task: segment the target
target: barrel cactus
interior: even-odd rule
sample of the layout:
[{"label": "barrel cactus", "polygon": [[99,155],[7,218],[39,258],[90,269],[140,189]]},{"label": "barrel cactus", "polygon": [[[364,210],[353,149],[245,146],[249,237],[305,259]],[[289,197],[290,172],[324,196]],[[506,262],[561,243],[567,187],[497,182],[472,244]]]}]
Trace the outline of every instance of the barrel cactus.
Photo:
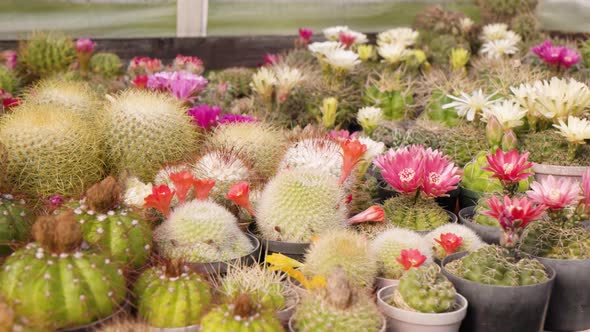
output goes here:
[{"label": "barrel cactus", "polygon": [[116,53],[101,52],[95,54],[91,57],[89,66],[92,73],[99,75],[105,78],[111,79],[119,77],[123,74],[123,65],[122,61]]},{"label": "barrel cactus", "polygon": [[285,283],[282,275],[258,265],[254,265],[250,267],[232,267],[221,281],[220,289],[226,299],[231,299],[236,298],[242,294],[248,294],[256,303],[260,303],[264,307],[275,310],[281,310],[287,305],[288,287]]},{"label": "barrel cactus", "polygon": [[391,304],[395,306],[403,309],[425,313],[440,313],[452,310],[455,303],[456,290],[453,285],[445,276],[440,273],[440,268],[436,265],[430,265],[410,269],[401,277],[400,282],[394,293]]},{"label": "barrel cactus", "polygon": [[390,229],[379,235],[372,241],[370,246],[372,254],[376,257],[378,264],[378,268],[379,276],[391,279],[399,279],[403,274],[405,270],[404,266],[396,259],[401,257],[402,250],[414,249],[426,256],[426,260],[424,264],[432,263],[432,259],[433,253],[432,248],[426,240],[418,234],[412,231],[404,229]]},{"label": "barrel cactus", "polygon": [[414,205],[413,200],[414,198],[407,195],[401,195],[389,199],[385,201],[383,206],[386,215],[386,219],[394,225],[398,227],[419,231],[432,230],[451,221],[446,211],[439,206],[433,199],[424,199],[420,198]]},{"label": "barrel cactus", "polygon": [[424,236],[426,241],[428,241],[433,249],[434,257],[441,260],[448,255],[456,252],[467,251],[474,251],[484,246],[485,244],[475,232],[465,226],[458,224],[450,223],[445,225],[441,226]]},{"label": "barrel cactus", "polygon": [[76,61],[76,55],[73,41],[69,36],[56,32],[36,32],[31,35],[27,36],[27,40],[21,41],[18,52],[18,64],[25,75],[34,78],[43,78],[51,76],[55,74],[66,72],[71,65]]},{"label": "barrel cactus", "polygon": [[7,68],[6,66],[0,65],[0,89],[10,93],[15,93],[19,85],[19,79],[16,72]]},{"label": "barrel cactus", "polygon": [[342,166],[342,150],[339,145],[335,142],[326,138],[306,138],[296,142],[288,148],[280,163],[280,170],[292,169],[297,168],[312,171],[324,171],[336,177],[340,177]]},{"label": "barrel cactus", "polygon": [[532,224],[526,228],[520,246],[520,250],[535,256],[545,257],[555,259],[590,259],[590,234],[586,229],[579,225],[571,227],[565,227],[549,220],[539,220]]},{"label": "barrel cactus", "polygon": [[138,315],[151,326],[161,328],[179,328],[198,324],[206,311],[211,307],[212,295],[211,288],[204,278],[176,262],[171,262],[163,266],[155,266],[144,271],[136,282],[135,291],[138,301]]},{"label": "barrel cactus", "polygon": [[26,323],[34,328],[51,330],[84,325],[113,314],[124,302],[126,294],[126,281],[120,266],[104,255],[77,250],[81,240],[79,225],[72,212],[56,215],[39,217],[33,228],[33,236],[36,241],[17,251],[5,262],[0,273],[0,293],[13,308],[18,320]]},{"label": "barrel cactus", "polygon": [[283,327],[277,317],[275,317],[274,312],[265,308],[251,299],[247,294],[241,294],[232,302],[228,304],[223,304],[215,308],[205,315],[201,321],[201,327],[203,331],[217,332],[232,331],[250,332],[267,331],[284,331]]},{"label": "barrel cactus", "polygon": [[105,128],[105,134],[108,161],[112,172],[117,175],[125,169],[143,181],[152,181],[160,166],[167,163],[177,162],[185,158],[195,151],[198,146],[196,130],[190,118],[177,100],[168,95],[142,90],[128,90],[110,99],[110,103],[106,108],[101,127]]},{"label": "barrel cactus", "polygon": [[129,331],[138,332],[150,332],[150,327],[145,323],[136,319],[128,317],[122,318],[117,318],[106,324],[101,326],[93,331],[98,332],[125,332]]},{"label": "barrel cactus", "polygon": [[261,195],[257,209],[257,225],[262,237],[269,240],[291,242],[309,242],[312,237],[325,231],[342,227],[346,217],[346,209],[344,205],[344,194],[339,186],[337,178],[325,173],[294,169],[282,171],[266,185]]},{"label": "barrel cactus", "polygon": [[11,195],[5,194],[0,197],[0,257],[11,252],[11,246],[27,240],[29,235],[31,225],[33,216],[32,212],[27,208],[23,199],[16,199]]}]

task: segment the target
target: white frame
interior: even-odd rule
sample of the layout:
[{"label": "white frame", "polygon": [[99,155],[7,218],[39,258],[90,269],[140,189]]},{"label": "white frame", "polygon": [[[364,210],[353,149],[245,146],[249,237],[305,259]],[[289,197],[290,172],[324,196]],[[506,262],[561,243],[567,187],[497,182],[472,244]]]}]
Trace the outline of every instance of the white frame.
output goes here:
[{"label": "white frame", "polygon": [[177,37],[202,37],[206,36],[207,32],[208,2],[208,0],[177,0],[177,11],[176,34]]}]

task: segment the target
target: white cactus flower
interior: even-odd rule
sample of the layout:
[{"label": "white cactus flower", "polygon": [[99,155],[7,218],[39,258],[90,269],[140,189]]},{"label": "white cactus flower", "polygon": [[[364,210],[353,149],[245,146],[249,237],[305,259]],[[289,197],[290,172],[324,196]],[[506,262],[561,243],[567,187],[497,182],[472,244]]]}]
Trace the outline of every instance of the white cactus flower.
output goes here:
[{"label": "white cactus flower", "polygon": [[334,69],[339,70],[349,71],[361,62],[359,58],[358,54],[352,51],[338,49],[328,52],[326,55],[325,61]]},{"label": "white cactus flower", "polygon": [[469,121],[474,121],[476,116],[488,111],[490,107],[496,103],[496,101],[490,99],[496,94],[494,93],[487,95],[483,93],[482,89],[475,91],[470,95],[464,92],[460,92],[460,98],[452,95],[447,95],[447,97],[455,101],[446,104],[442,106],[443,109],[454,108],[460,117],[465,117]]},{"label": "white cactus flower", "polygon": [[501,125],[504,130],[511,129],[522,125],[523,121],[522,120],[526,114],[526,110],[522,109],[518,103],[512,100],[505,100],[500,103],[496,103],[490,107],[487,111],[484,111],[482,118],[486,123],[491,116],[495,117]]},{"label": "white cactus flower", "polygon": [[358,110],[357,119],[358,123],[362,126],[364,130],[370,132],[376,128],[384,119],[383,114],[381,108],[375,107],[364,107]]},{"label": "white cactus flower", "polygon": [[419,36],[419,32],[410,28],[393,28],[380,33],[377,36],[377,45],[395,44],[403,46],[404,48],[409,47],[415,44],[417,39]]},{"label": "white cactus flower", "polygon": [[569,116],[566,124],[563,120],[559,119],[559,125],[552,125],[558,129],[560,134],[566,138],[570,142],[576,144],[584,144],[586,139],[590,139],[590,121],[587,119],[583,119],[571,116]]},{"label": "white cactus flower", "polygon": [[346,33],[351,32],[351,31],[348,26],[332,26],[334,27],[329,27],[323,30],[323,33],[326,39],[330,41],[338,41],[339,39],[340,33]]},{"label": "white cactus flower", "polygon": [[391,64],[396,64],[404,60],[404,59],[412,54],[412,51],[408,50],[404,45],[400,44],[383,44],[378,47],[378,53],[384,60],[384,62]]}]

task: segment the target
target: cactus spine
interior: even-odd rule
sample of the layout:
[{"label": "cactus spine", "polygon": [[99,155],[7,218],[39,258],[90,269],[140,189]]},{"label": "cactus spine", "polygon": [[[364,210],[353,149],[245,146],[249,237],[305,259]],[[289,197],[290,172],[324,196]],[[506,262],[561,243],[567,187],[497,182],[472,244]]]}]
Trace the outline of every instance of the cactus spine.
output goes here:
[{"label": "cactus spine", "polygon": [[11,195],[5,194],[0,197],[0,256],[7,254],[11,252],[10,246],[27,240],[32,222],[33,214],[26,208],[24,200],[17,200]]},{"label": "cactus spine", "polygon": [[416,311],[426,313],[438,313],[450,311],[452,309],[455,302],[456,291],[453,285],[445,276],[440,273],[440,268],[436,265],[432,265],[409,269],[401,278],[399,285],[394,294],[393,300],[393,304],[398,307],[412,311]]},{"label": "cactus spine", "polygon": [[215,308],[204,317],[201,322],[202,331],[218,332],[233,331],[249,332],[268,331],[284,331],[281,323],[272,311],[266,309],[259,304],[255,303],[248,295],[242,294],[235,299],[231,304],[224,304]]}]

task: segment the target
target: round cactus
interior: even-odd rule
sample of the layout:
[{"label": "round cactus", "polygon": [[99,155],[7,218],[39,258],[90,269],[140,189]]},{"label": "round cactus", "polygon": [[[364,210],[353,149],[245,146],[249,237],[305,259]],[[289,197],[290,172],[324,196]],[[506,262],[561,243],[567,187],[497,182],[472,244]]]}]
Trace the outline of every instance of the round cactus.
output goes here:
[{"label": "round cactus", "polygon": [[523,13],[516,16],[511,19],[510,24],[510,28],[519,35],[526,41],[532,40],[537,37],[540,29],[540,23],[538,19],[534,13],[530,12],[531,13]]},{"label": "round cactus", "polygon": [[367,240],[363,236],[347,230],[338,230],[333,232],[327,232],[319,235],[319,239],[313,242],[309,250],[306,254],[302,272],[309,277],[313,277],[317,275],[326,277],[335,267],[340,266],[346,273],[349,280],[354,286],[363,287],[369,287],[373,285],[377,272],[377,263],[373,255],[370,254]]},{"label": "round cactus", "polygon": [[127,90],[116,97],[112,98],[105,112],[102,125],[105,130],[105,136],[109,163],[113,173],[118,174],[125,169],[143,181],[152,181],[161,165],[180,161],[195,151],[197,147],[197,133],[191,119],[173,97],[158,93],[140,90]]},{"label": "round cactus", "polygon": [[590,145],[586,144],[579,145],[573,160],[569,158],[568,154],[567,141],[557,131],[551,130],[545,130],[543,131],[527,133],[519,136],[519,143],[522,143],[518,150],[530,152],[529,160],[537,163],[566,166],[585,166],[590,165]]},{"label": "round cactus", "polygon": [[25,75],[35,78],[43,78],[67,71],[70,66],[76,61],[76,55],[73,40],[68,36],[55,32],[36,32],[20,43],[18,53],[18,64]]},{"label": "round cactus", "polygon": [[378,263],[379,273],[381,277],[393,279],[398,279],[404,274],[404,266],[396,260],[401,256],[402,250],[415,249],[427,257],[424,264],[428,264],[432,262],[433,253],[432,248],[426,240],[421,236],[413,231],[402,229],[390,229],[376,237],[370,245],[371,251],[376,258]]},{"label": "round cactus", "polygon": [[129,331],[138,332],[150,332],[150,327],[145,323],[141,321],[137,320],[133,318],[125,317],[127,318],[117,318],[107,324],[99,327],[93,331],[98,332],[125,332]]},{"label": "round cactus", "polygon": [[113,314],[123,303],[126,293],[126,282],[120,267],[105,256],[98,254],[81,252],[76,250],[81,240],[81,236],[78,224],[71,212],[55,216],[40,217],[33,227],[33,234],[36,241],[17,251],[5,262],[0,273],[0,293],[13,308],[18,319],[26,322],[33,327],[52,330],[83,325]]},{"label": "round cactus", "polygon": [[91,58],[89,64],[91,72],[102,77],[111,79],[119,77],[123,74],[123,65],[122,61],[119,56],[113,53],[102,52],[94,54]]},{"label": "round cactus", "polygon": [[11,252],[10,246],[27,240],[32,222],[33,215],[25,205],[25,201],[16,199],[11,195],[5,194],[0,197],[0,257]]},{"label": "round cactus", "polygon": [[420,199],[416,204],[412,203],[414,198],[407,195],[401,195],[389,199],[384,202],[383,206],[386,215],[386,219],[394,225],[398,227],[419,231],[432,230],[449,222],[449,216],[433,199]]},{"label": "round cactus", "polygon": [[231,268],[221,281],[220,289],[226,298],[232,299],[237,297],[241,294],[248,294],[254,302],[259,303],[264,307],[275,310],[281,310],[286,306],[287,300],[287,287],[283,282],[283,276],[258,265],[254,265],[250,267],[239,267]]},{"label": "round cactus", "polygon": [[201,322],[202,331],[218,332],[233,331],[247,332],[270,331],[284,331],[281,323],[271,310],[266,309],[259,304],[256,304],[247,294],[242,294],[235,299],[232,304],[224,304],[215,308],[210,312],[204,316]]},{"label": "round cactus", "polygon": [[189,271],[181,266],[176,266],[169,264],[165,268],[160,266],[153,267],[143,272],[136,283],[135,293],[138,299],[138,315],[147,322],[150,326],[162,328],[173,328],[184,327],[198,324],[203,315],[211,305],[212,296],[210,286],[200,275]]},{"label": "round cactus", "polygon": [[328,173],[336,177],[340,177],[342,166],[342,150],[338,144],[332,140],[321,138],[308,138],[297,142],[288,148],[279,166],[280,170],[284,170],[298,168],[316,172],[323,171]]},{"label": "round cactus", "polygon": [[436,265],[432,265],[409,269],[401,278],[399,285],[394,294],[392,304],[400,308],[412,311],[416,311],[426,313],[440,313],[450,311],[455,303],[456,290],[453,285],[445,276],[440,273],[440,268]]},{"label": "round cactus", "polygon": [[262,193],[257,208],[257,225],[259,230],[264,238],[270,240],[290,242],[309,242],[313,236],[328,230],[342,227],[346,217],[346,211],[343,198],[344,194],[338,184],[338,179],[328,174],[320,172],[312,172],[297,169],[281,172],[267,184]]},{"label": "round cactus", "polygon": [[[434,257],[441,260],[448,255],[455,252],[468,251],[474,251],[484,246],[485,244],[475,232],[465,226],[458,224],[450,223],[439,227],[426,235],[425,238],[430,244],[433,249]],[[454,237],[454,239],[449,240],[450,243],[445,243],[445,237]],[[454,240],[457,243],[452,243]]]},{"label": "round cactus", "polygon": [[56,194],[64,196],[79,196],[87,186],[100,180],[103,174],[102,154],[97,136],[91,127],[79,117],[68,112],[64,112],[60,107],[53,105],[41,105],[25,104],[20,106],[11,113],[4,116],[0,122],[0,142],[4,144],[8,153],[6,168],[6,175],[8,183],[15,191],[22,192],[35,196],[47,197]]},{"label": "round cactus", "polygon": [[14,321],[14,312],[10,306],[6,303],[4,301],[2,297],[0,297],[0,331],[13,331]]},{"label": "round cactus", "polygon": [[247,255],[254,249],[248,238],[239,228],[236,217],[223,207],[211,201],[202,201],[194,200],[177,207],[166,221],[156,228],[154,235],[154,239],[160,251],[168,258],[181,259],[192,262],[210,262],[225,261]]},{"label": "round cactus", "polygon": [[254,73],[254,69],[243,67],[232,67],[234,68],[229,68],[216,72],[210,74],[209,79],[213,84],[211,85],[216,85],[222,83],[228,83],[228,91],[236,98],[238,98],[250,95],[251,89],[249,84]]},{"label": "round cactus", "polygon": [[15,93],[19,85],[19,79],[15,71],[11,70],[4,66],[0,65],[0,89],[10,93]]},{"label": "round cactus", "polygon": [[590,259],[590,234],[584,228],[579,226],[569,227],[564,227],[549,220],[540,220],[533,223],[526,228],[521,241],[519,249],[532,255],[556,259]]}]

